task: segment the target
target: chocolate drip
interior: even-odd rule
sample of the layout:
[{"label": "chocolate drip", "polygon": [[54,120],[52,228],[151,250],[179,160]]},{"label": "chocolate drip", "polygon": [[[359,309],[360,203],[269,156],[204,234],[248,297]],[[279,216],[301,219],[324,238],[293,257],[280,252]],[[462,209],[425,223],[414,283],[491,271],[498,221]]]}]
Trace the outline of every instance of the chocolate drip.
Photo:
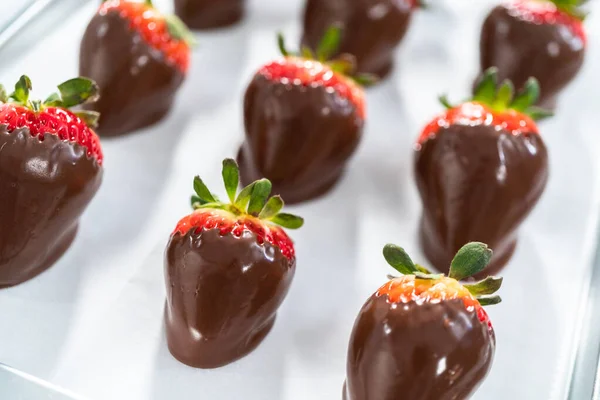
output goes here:
[{"label": "chocolate drip", "polygon": [[394,51],[405,35],[408,28],[413,8],[412,1],[406,0],[343,0],[339,1],[327,0],[307,0],[304,17],[304,29],[302,44],[316,51],[320,42],[328,28],[335,25],[342,29],[342,39],[336,56],[343,53],[353,54],[357,59],[357,73],[369,73],[374,74],[382,78],[388,75],[392,68],[393,64]]},{"label": "chocolate drip", "polygon": [[466,400],[477,388],[491,369],[495,348],[495,336],[488,326],[480,322],[475,311],[468,311],[462,300],[445,301],[438,304],[412,302],[395,304],[388,303],[387,296],[379,296],[375,294],[363,306],[355,323],[349,345],[347,365],[347,378],[344,388],[344,400]]},{"label": "chocolate drip", "polygon": [[178,67],[168,63],[161,52],[149,46],[138,33],[131,29],[127,21],[121,17],[117,11],[110,11],[105,15],[95,15],[88,26],[82,40],[80,52],[80,75],[94,79],[99,86],[101,97],[97,102],[84,106],[88,109],[99,111],[101,115],[97,132],[102,136],[117,136],[152,125],[162,119],[171,108],[177,91],[184,79],[184,75]]},{"label": "chocolate drip", "polygon": [[279,194],[290,204],[313,199],[325,193],[335,185],[343,173],[346,164],[358,145],[362,132],[364,121],[357,113],[355,105],[322,87],[307,87],[295,85],[286,85],[272,82],[258,74],[247,89],[244,102],[244,115],[246,139],[238,155],[243,185],[247,185],[253,181],[265,177],[271,180],[274,193]]},{"label": "chocolate drip", "polygon": [[426,256],[439,271],[447,273],[452,259],[458,250],[466,243],[476,241],[487,243],[494,251],[492,262],[479,276],[486,276],[495,273],[508,262],[516,244],[517,228],[528,215],[540,198],[548,178],[548,157],[545,145],[538,134],[513,135],[490,126],[471,126],[454,125],[441,129],[434,138],[427,140],[416,154],[416,178],[423,204],[423,213],[421,221],[421,240]]},{"label": "chocolate drip", "polygon": [[532,76],[538,79],[541,87],[541,94],[538,104],[548,108],[554,108],[556,97],[575,77],[583,65],[585,49],[585,43],[565,26],[556,24],[536,24],[522,19],[517,16],[506,6],[498,6],[489,15],[485,21],[482,29],[480,45],[480,64],[483,71],[492,66],[497,67],[499,72],[498,76],[500,80],[510,79],[517,88],[522,88],[528,78]]},{"label": "chocolate drip", "polygon": [[245,0],[175,0],[175,12],[189,28],[197,30],[211,29],[229,26],[238,22],[243,18],[245,9]]},{"label": "chocolate drip", "polygon": [[6,125],[0,125],[0,288],[13,286],[31,279],[47,269],[67,250],[75,236],[79,218],[95,194],[101,183],[103,170],[96,160],[87,156],[87,150],[79,144],[62,141],[55,135],[47,133],[42,141],[32,136],[27,128],[21,128],[9,133]]},{"label": "chocolate drip", "polygon": [[172,236],[167,246],[165,258],[165,272],[167,292],[165,315],[168,344],[172,355],[185,364],[200,368],[214,368],[224,366],[245,356],[258,346],[273,326],[277,310],[287,293],[295,271],[295,261],[284,257],[279,249],[267,243],[259,245],[255,234],[246,231],[240,238],[227,234],[222,237],[217,229],[196,232],[192,230],[184,235],[178,233]]}]

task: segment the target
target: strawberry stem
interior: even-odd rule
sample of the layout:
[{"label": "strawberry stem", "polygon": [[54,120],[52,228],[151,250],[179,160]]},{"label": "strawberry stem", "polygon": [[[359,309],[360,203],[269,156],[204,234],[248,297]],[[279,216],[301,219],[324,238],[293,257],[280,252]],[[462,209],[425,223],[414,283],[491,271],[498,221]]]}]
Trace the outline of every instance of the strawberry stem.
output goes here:
[{"label": "strawberry stem", "polygon": [[[66,109],[79,105],[95,101],[98,99],[99,88],[95,82],[89,79],[80,77],[71,79],[58,85],[59,93],[53,93],[43,102],[39,100],[31,100],[29,99],[32,86],[30,78],[23,74],[15,85],[14,91],[8,96],[3,85],[0,85],[0,102],[7,103],[12,101],[16,104],[30,109],[37,113],[48,107],[58,107]],[[75,111],[74,114],[78,116],[90,127],[95,127],[99,118],[99,113],[91,111]]]},{"label": "strawberry stem", "polygon": [[300,57],[307,60],[315,60],[330,67],[333,72],[343,75],[351,79],[357,84],[364,87],[370,86],[377,82],[377,78],[375,75],[365,74],[354,75],[356,67],[356,61],[354,56],[349,54],[342,54],[334,59],[330,58],[337,52],[341,39],[341,28],[333,24],[325,33],[317,48],[316,53],[310,47],[302,46],[299,52],[293,53],[287,49],[284,35],[280,31],[277,35],[277,44],[280,52],[283,57]]},{"label": "strawberry stem", "polygon": [[193,185],[195,193],[191,198],[192,209],[199,209],[208,208],[225,210],[237,216],[246,215],[251,215],[265,221],[291,229],[300,228],[304,222],[302,218],[294,215],[280,212],[285,204],[279,195],[269,198],[273,186],[268,179],[262,179],[252,183],[244,188],[237,195],[237,189],[239,185],[239,167],[233,159],[224,159],[223,164],[222,175],[225,187],[230,203],[222,203],[211,192],[199,176],[195,176]]},{"label": "strawberry stem", "polygon": [[[471,242],[461,248],[457,253],[453,260],[450,268],[449,277],[458,281],[464,279],[480,272],[489,264],[492,252],[485,244],[476,242]],[[399,272],[404,275],[413,275],[417,278],[427,280],[437,280],[443,278],[445,274],[434,274],[420,265],[414,263],[404,249],[393,244],[388,244],[384,246],[383,253],[384,257],[389,264]],[[488,277],[485,279],[476,283],[466,284],[462,286],[469,291],[482,306],[496,304],[502,300],[499,296],[491,296],[500,289],[503,279],[494,277]],[[393,280],[395,277],[388,275],[388,279]]]},{"label": "strawberry stem", "polygon": [[[514,110],[524,114],[536,121],[553,115],[553,112],[534,106],[539,98],[540,92],[539,82],[534,77],[530,77],[520,92],[515,97],[514,92],[514,86],[511,81],[505,80],[498,86],[498,71],[496,67],[491,67],[482,74],[474,91],[474,96],[469,101],[480,103],[485,105],[497,112],[505,112],[508,110]],[[439,96],[439,100],[445,108],[450,109],[456,107],[449,102],[447,96]]]}]

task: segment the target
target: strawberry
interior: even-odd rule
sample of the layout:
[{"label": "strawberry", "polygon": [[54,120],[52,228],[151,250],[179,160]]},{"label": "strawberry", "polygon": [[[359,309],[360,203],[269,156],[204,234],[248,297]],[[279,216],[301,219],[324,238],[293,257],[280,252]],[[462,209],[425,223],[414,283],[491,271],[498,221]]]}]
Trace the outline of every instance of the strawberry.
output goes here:
[{"label": "strawberry", "polygon": [[0,84],[0,288],[17,285],[36,276],[51,266],[67,249],[75,236],[79,218],[101,184],[103,156],[99,140],[91,128],[98,116],[95,112],[72,112],[68,108],[96,100],[98,88],[93,81],[83,78],[71,79],[58,86],[59,92],[51,95],[43,102],[30,99],[31,81],[27,76],[22,76],[10,96]]},{"label": "strawberry", "polygon": [[468,243],[458,251],[449,268],[449,276],[431,274],[427,269],[414,263],[402,248],[394,245],[386,245],[383,252],[388,263],[404,276],[393,277],[370,297],[362,308],[356,320],[350,339],[347,364],[347,378],[344,390],[344,400],[390,399],[417,400],[434,399],[438,400],[465,399],[470,397],[491,369],[496,343],[494,331],[488,315],[482,306],[496,304],[502,300],[495,294],[503,283],[501,278],[489,277],[482,281],[469,284],[460,284],[460,280],[479,273],[485,268],[493,253],[484,243]]},{"label": "strawberry", "polygon": [[497,71],[491,68],[484,75],[473,99],[458,106],[452,106],[442,99],[448,109],[426,126],[419,138],[416,148],[416,178],[423,204],[423,212],[421,220],[421,239],[425,253],[433,265],[445,273],[453,255],[461,246],[470,241],[484,241],[497,250],[490,266],[493,273],[507,263],[515,249],[517,228],[531,211],[541,196],[548,178],[548,157],[545,145],[539,134],[535,120],[547,116],[547,112],[534,106],[539,94],[539,87],[535,78],[531,78],[520,93],[513,98],[513,89],[510,81],[505,81],[497,91]]},{"label": "strawberry", "polygon": [[302,226],[304,220],[291,214],[279,213],[284,204],[280,196],[269,197],[272,184],[265,178],[251,184],[238,193],[239,171],[235,161],[228,159],[223,162],[223,178],[230,203],[222,203],[208,189],[198,176],[193,180],[196,194],[192,197],[193,213],[180,220],[172,234],[166,249],[165,268],[167,299],[165,314],[168,344],[172,355],[185,364],[201,368],[216,368],[230,363],[246,355],[258,346],[273,326],[277,310],[287,293],[294,274],[296,261],[293,243],[282,228],[296,229]]},{"label": "strawberry", "polygon": [[423,5],[421,0],[364,0],[360,1],[352,0],[342,0],[337,2],[317,0],[308,0],[304,12],[304,30],[301,43],[316,52],[320,40],[329,27],[335,25],[340,27],[343,32],[339,48],[333,55],[337,55],[345,53],[354,55],[357,59],[357,72],[373,74],[381,78],[387,76],[392,69],[395,50],[407,32],[413,12],[417,8]]},{"label": "strawberry", "polygon": [[537,78],[541,87],[541,95],[538,101],[539,105],[549,108],[555,107],[556,97],[576,76],[583,64],[586,46],[586,36],[583,21],[584,15],[580,8],[581,0],[510,0],[494,9],[487,17],[483,25],[480,44],[480,60],[482,71],[494,66],[498,68],[500,80],[510,79],[517,88],[522,88],[531,76]]},{"label": "strawberry", "polygon": [[229,26],[235,24],[241,20],[244,16],[246,0],[221,0],[217,1],[211,0],[175,0],[175,12],[190,28],[199,30],[217,28]]},{"label": "strawberry", "polygon": [[189,66],[190,58],[190,47],[193,43],[193,37],[182,22],[175,16],[162,14],[147,0],[143,3],[124,0],[109,0],[103,2],[88,26],[82,40],[80,54],[80,75],[88,76],[97,81],[103,97],[98,102],[89,108],[100,112],[102,116],[99,122],[99,134],[109,136],[119,135],[154,124],[163,118],[171,107],[177,91],[183,82]]},{"label": "strawberry", "polygon": [[328,62],[324,61],[334,52],[340,37],[340,30],[333,28],[328,31],[316,56],[305,48],[302,56],[290,54],[286,49],[283,37],[279,36],[279,46],[283,57],[261,67],[247,89],[244,101],[244,118],[246,138],[237,158],[241,166],[242,180],[246,184],[263,176],[271,180],[275,191],[279,193],[291,204],[318,197],[333,187],[343,173],[347,162],[359,143],[365,119],[365,107],[364,94],[361,84],[369,83],[370,77],[361,75],[353,79],[345,75],[353,70],[353,60],[350,56]]}]

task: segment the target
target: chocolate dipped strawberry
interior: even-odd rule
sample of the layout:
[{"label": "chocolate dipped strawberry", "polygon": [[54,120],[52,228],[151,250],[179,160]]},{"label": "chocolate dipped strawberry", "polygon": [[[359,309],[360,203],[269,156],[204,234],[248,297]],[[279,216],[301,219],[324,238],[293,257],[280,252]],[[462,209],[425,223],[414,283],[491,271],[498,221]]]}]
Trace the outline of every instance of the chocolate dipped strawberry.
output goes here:
[{"label": "chocolate dipped strawberry", "polygon": [[100,87],[101,99],[94,104],[85,108],[101,112],[98,131],[101,136],[117,136],[152,125],[161,120],[169,111],[174,101],[176,93],[183,82],[187,72],[190,60],[190,48],[193,38],[183,23],[175,16],[162,14],[147,0],[143,3],[124,0],[110,0],[103,2],[88,26],[82,39],[80,53],[80,74],[94,79]]},{"label": "chocolate dipped strawberry", "polygon": [[316,51],[325,32],[332,26],[339,26],[342,30],[342,38],[338,49],[334,56],[345,53],[355,55],[357,64],[357,72],[374,74],[380,78],[387,76],[391,70],[393,65],[394,52],[407,32],[412,15],[415,9],[421,6],[421,0],[343,0],[339,1],[321,0],[307,0],[304,15],[304,29],[301,44]]},{"label": "chocolate dipped strawberry", "polygon": [[275,192],[281,194],[288,203],[296,203],[319,197],[331,189],[341,177],[348,161],[357,147],[362,134],[365,117],[365,105],[363,88],[353,78],[365,84],[369,77],[350,78],[346,75],[353,69],[351,57],[325,62],[337,46],[340,30],[330,29],[325,36],[316,56],[305,50],[303,56],[289,54],[280,35],[279,42],[283,57],[260,67],[246,91],[244,102],[244,119],[246,138],[238,155],[242,176],[242,182],[246,184],[263,176],[271,180]]},{"label": "chocolate dipped strawberry", "polygon": [[280,196],[269,197],[272,184],[265,178],[247,186],[238,193],[239,173],[235,161],[227,159],[223,163],[223,178],[230,203],[220,202],[207,188],[198,176],[193,182],[196,195],[192,197],[193,213],[180,220],[171,236],[166,250],[165,267],[167,298],[165,314],[168,345],[173,356],[187,365],[202,368],[214,368],[226,365],[248,354],[260,344],[274,324],[277,310],[288,292],[295,270],[296,261],[293,243],[282,228],[296,229],[302,226],[303,220],[299,217],[279,212],[284,204]]},{"label": "chocolate dipped strawberry", "polygon": [[68,108],[97,99],[97,88],[94,82],[83,78],[76,78],[65,82],[58,86],[59,92],[51,95],[43,102],[30,99],[31,81],[27,76],[22,76],[10,95],[0,84],[0,288],[13,286],[31,279],[44,271],[57,261],[68,248],[76,235],[79,218],[99,188],[103,172],[102,165],[103,157],[99,139],[91,128],[98,116],[93,112],[72,112]]},{"label": "chocolate dipped strawberry", "polygon": [[243,18],[245,10],[245,0],[175,0],[175,12],[188,27],[195,30],[200,30],[226,27],[237,23]]},{"label": "chocolate dipped strawberry", "polygon": [[483,306],[500,303],[501,298],[493,294],[501,287],[502,278],[489,277],[479,282],[462,285],[459,281],[481,272],[489,261],[492,253],[484,243],[469,243],[459,250],[449,267],[449,276],[431,274],[427,269],[414,263],[402,248],[394,245],[386,245],[383,252],[388,263],[404,276],[393,277],[368,299],[357,317],[350,340],[347,364],[347,378],[343,392],[344,400],[450,400],[467,399],[474,393],[491,369],[496,343],[493,327]]},{"label": "chocolate dipped strawberry", "polygon": [[489,14],[483,25],[480,44],[480,61],[482,70],[497,66],[500,80],[510,79],[517,89],[523,88],[529,77],[535,77],[539,82],[542,92],[537,104],[552,109],[555,105],[556,97],[576,76],[583,64],[586,47],[586,37],[583,21],[584,15],[579,7],[583,0],[510,0],[496,8]]},{"label": "chocolate dipped strawberry", "polygon": [[520,93],[513,98],[512,84],[507,80],[496,90],[497,78],[495,69],[489,69],[481,80],[473,99],[457,106],[452,106],[443,98],[447,110],[425,127],[416,146],[416,178],[423,205],[421,224],[421,242],[426,256],[439,271],[446,272],[454,254],[467,242],[478,241],[487,243],[496,250],[488,272],[493,274],[508,262],[516,246],[518,228],[534,207],[544,191],[548,177],[548,157],[546,148],[534,120],[548,114],[534,106],[540,89],[535,78],[531,78]]}]

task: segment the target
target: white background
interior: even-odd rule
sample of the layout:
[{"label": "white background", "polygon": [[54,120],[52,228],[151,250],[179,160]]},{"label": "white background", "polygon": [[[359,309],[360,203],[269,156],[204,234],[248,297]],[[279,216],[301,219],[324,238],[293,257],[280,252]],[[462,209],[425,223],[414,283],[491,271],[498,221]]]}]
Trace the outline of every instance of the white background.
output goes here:
[{"label": "white background", "polygon": [[[283,28],[292,44],[298,41],[301,0],[252,0],[247,22],[234,29],[200,35],[188,78],[172,113],[164,122],[130,136],[104,141],[105,177],[102,188],[83,217],[77,239],[69,251],[52,269],[26,284],[0,292],[0,361],[94,399],[324,400],[341,398],[347,343],[354,318],[366,298],[384,282],[389,271],[380,250],[387,241],[407,247],[414,259],[425,262],[416,240],[420,204],[412,173],[412,143],[425,123],[441,109],[435,97],[445,91],[455,100],[465,96],[477,71],[479,25],[495,1],[437,0],[428,12],[418,12],[397,57],[398,67],[389,81],[368,91],[368,122],[363,142],[343,181],[327,198],[288,209],[307,218],[305,228],[291,234],[297,244],[298,265],[295,280],[273,331],[253,354],[230,366],[212,371],[195,370],[175,361],[166,350],[162,321],[164,298],[162,263],[164,246],[178,219],[187,213],[193,175],[200,173],[215,191],[220,191],[220,161],[235,155],[242,138],[241,97],[254,71],[277,54],[274,32]],[[542,201],[522,228],[517,254],[504,273],[503,304],[488,308],[496,329],[498,345],[493,369],[475,400],[563,400],[579,313],[579,306],[595,240],[600,195],[599,120],[600,18],[594,14],[588,19],[589,49],[585,67],[576,82],[562,96],[558,115],[540,128],[550,150],[551,178]],[[11,86],[23,72],[29,74],[40,98],[77,73],[79,39],[96,6],[88,4],[31,46],[0,60],[0,81]],[[1,1],[0,16],[13,6]],[[0,398],[12,398],[0,388]],[[596,1],[594,12],[600,14]]]}]

